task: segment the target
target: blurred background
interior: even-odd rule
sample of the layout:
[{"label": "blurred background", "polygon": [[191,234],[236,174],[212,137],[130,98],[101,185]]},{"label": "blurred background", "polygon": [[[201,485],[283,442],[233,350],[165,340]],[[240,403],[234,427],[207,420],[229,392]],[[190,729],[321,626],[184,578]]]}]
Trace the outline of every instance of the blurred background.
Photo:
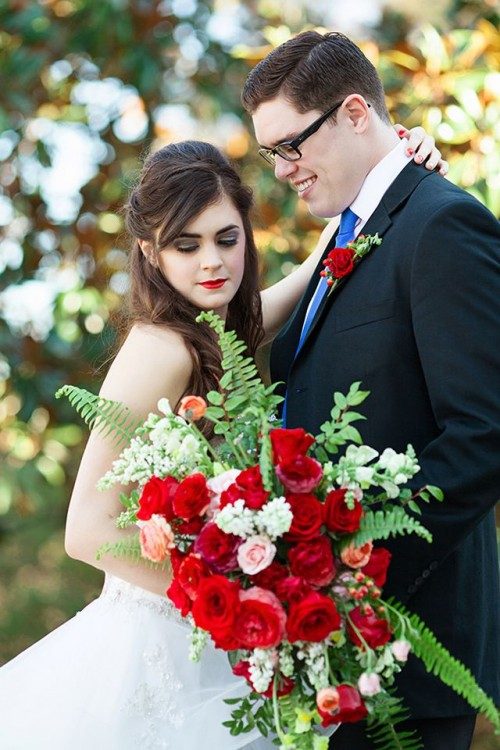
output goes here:
[{"label": "blurred background", "polygon": [[[255,227],[265,285],[288,273],[313,247],[322,226],[257,156],[250,123],[240,104],[240,91],[248,70],[275,46],[305,28],[344,31],[359,44],[381,73],[393,119],[409,127],[421,123],[435,138],[450,166],[449,179],[465,188],[498,215],[500,208],[500,90],[498,18],[495,0],[356,0],[247,0],[106,0],[0,0],[0,587],[0,665],[80,610],[99,593],[103,577],[98,571],[65,557],[63,542],[64,515],[87,432],[68,405],[53,399],[58,387],[67,382],[97,391],[105,372],[105,363],[114,339],[113,316],[122,307],[127,288],[127,244],[120,208],[149,148],[189,137],[213,141],[237,163],[256,195]],[[479,723],[474,750],[497,747],[487,724]]]}]

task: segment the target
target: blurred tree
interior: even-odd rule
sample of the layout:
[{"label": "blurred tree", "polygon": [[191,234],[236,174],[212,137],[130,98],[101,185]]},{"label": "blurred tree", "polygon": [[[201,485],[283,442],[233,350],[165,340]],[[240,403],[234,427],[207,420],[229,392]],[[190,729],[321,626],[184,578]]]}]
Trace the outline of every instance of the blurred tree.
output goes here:
[{"label": "blurred tree", "polygon": [[[67,381],[97,390],[106,358],[115,340],[115,322],[122,309],[127,288],[127,247],[120,210],[146,151],[173,140],[192,137],[214,141],[239,163],[244,179],[256,189],[256,233],[266,284],[279,278],[308,253],[317,238],[320,225],[256,155],[250,124],[240,105],[240,90],[248,70],[275,45],[308,26],[323,22],[316,2],[261,0],[238,3],[227,0],[110,0],[0,0],[0,428],[0,561],[4,574],[0,587],[0,661],[4,661],[68,617],[97,593],[101,577],[97,572],[64,557],[62,534],[67,501],[85,438],[84,430],[67,405],[53,401],[56,388]],[[380,25],[361,44],[383,76],[393,117],[409,126],[422,123],[435,136],[451,165],[451,177],[494,210],[499,209],[498,144],[500,76],[497,70],[500,52],[494,3],[453,1],[439,28],[421,24],[410,6],[384,12]]]}]

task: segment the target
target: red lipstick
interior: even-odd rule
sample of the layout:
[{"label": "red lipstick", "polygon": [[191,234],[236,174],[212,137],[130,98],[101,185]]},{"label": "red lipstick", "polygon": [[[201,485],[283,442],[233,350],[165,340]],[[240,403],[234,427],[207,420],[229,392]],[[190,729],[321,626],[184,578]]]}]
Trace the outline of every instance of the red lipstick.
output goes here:
[{"label": "red lipstick", "polygon": [[200,285],[208,289],[218,289],[220,288],[226,283],[227,279],[216,279],[212,280],[208,280],[204,282],[200,282]]}]

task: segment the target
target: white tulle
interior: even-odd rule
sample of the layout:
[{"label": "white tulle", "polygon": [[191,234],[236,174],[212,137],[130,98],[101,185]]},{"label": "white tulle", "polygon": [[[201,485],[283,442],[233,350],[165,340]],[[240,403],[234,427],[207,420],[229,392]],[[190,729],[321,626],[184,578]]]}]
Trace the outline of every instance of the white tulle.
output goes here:
[{"label": "white tulle", "polygon": [[169,600],[108,575],[100,597],[71,619],[0,669],[0,749],[6,750],[197,750],[202,747],[217,750],[270,750],[274,745],[260,737],[258,732],[232,737],[222,723],[230,717],[230,709],[222,700],[247,692],[241,680],[231,674],[226,655],[208,645],[199,663],[188,661],[188,628]]}]

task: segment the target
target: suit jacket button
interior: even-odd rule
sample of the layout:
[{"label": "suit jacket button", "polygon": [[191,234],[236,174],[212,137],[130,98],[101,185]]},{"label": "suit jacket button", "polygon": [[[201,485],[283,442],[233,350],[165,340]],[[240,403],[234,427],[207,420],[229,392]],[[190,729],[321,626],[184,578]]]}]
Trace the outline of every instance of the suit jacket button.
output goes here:
[{"label": "suit jacket button", "polygon": [[428,569],[427,569],[422,572],[422,578],[427,578],[430,574],[431,571]]},{"label": "suit jacket button", "polygon": [[436,561],[432,561],[429,566],[430,571],[431,570],[435,570],[438,566],[438,562]]},{"label": "suit jacket button", "polygon": [[423,578],[419,576],[415,581],[416,588],[417,587],[419,587],[423,582]]}]

